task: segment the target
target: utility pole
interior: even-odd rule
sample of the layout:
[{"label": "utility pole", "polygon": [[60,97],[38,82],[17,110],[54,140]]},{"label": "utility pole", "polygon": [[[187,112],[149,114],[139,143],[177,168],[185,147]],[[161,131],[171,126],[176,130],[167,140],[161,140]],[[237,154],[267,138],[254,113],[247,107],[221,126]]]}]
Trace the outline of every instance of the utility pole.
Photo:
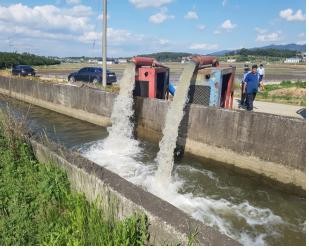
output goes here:
[{"label": "utility pole", "polygon": [[107,65],[106,61],[107,57],[107,0],[103,0],[103,21],[102,40],[102,79],[103,87],[106,87],[107,83],[106,81],[107,79]]}]

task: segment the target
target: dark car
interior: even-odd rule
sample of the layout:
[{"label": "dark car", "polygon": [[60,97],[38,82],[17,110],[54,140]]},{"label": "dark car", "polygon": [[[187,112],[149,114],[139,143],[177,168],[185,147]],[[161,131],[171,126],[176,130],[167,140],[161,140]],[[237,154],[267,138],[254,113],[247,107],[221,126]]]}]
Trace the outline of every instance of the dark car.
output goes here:
[{"label": "dark car", "polygon": [[30,75],[28,76],[35,76],[35,71],[31,66],[25,65],[17,65],[12,68],[12,75],[26,76]]},{"label": "dark car", "polygon": [[[102,83],[102,68],[96,67],[86,67],[81,69],[77,72],[71,73],[68,77],[68,81],[72,83],[76,81],[80,81],[94,83],[94,84],[98,83]],[[110,85],[115,82],[117,81],[117,79],[115,73],[108,70],[107,71],[107,84]]]}]

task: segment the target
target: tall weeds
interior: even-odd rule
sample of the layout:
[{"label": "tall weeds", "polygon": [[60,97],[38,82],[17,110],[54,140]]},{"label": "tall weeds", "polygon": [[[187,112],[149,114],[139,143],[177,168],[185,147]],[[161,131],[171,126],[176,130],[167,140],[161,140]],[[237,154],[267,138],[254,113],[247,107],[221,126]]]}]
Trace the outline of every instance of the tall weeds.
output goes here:
[{"label": "tall weeds", "polygon": [[147,216],[137,214],[121,221],[115,217],[115,212],[109,211],[104,211],[98,207],[97,203],[88,203],[84,195],[72,192],[66,173],[53,165],[40,164],[35,158],[31,148],[26,142],[24,122],[18,121],[8,114],[1,114],[0,119],[0,245],[145,245],[149,239]]}]

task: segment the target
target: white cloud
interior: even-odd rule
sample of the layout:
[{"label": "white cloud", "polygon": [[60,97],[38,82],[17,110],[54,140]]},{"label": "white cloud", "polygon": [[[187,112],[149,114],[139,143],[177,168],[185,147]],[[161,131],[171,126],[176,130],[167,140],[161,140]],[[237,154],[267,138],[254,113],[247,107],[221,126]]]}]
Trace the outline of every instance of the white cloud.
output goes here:
[{"label": "white cloud", "polygon": [[256,33],[257,31],[257,36],[256,41],[261,42],[277,42],[281,40],[282,40],[282,31],[270,32],[266,29],[264,29],[257,27],[255,29]]},{"label": "white cloud", "polygon": [[214,44],[202,43],[193,43],[195,44],[191,44],[189,48],[189,49],[194,50],[213,50],[218,49],[219,45],[218,47],[218,44]]},{"label": "white cloud", "polygon": [[281,40],[282,40],[281,31],[276,31],[278,32],[262,33],[264,34],[259,33],[257,36],[256,41],[261,42],[277,42]]},{"label": "white cloud", "polygon": [[231,32],[230,31],[237,27],[237,25],[232,23],[233,22],[229,19],[225,20],[221,25],[221,26],[216,29],[213,33],[213,34],[217,35],[221,34],[225,31]]},{"label": "white cloud", "polygon": [[306,20],[306,16],[302,13],[302,9],[301,11],[300,9],[295,12],[295,14],[293,14],[294,12],[292,9],[288,8],[288,9],[280,11],[280,14],[279,12],[280,17],[286,20],[287,21],[304,21]]},{"label": "white cloud", "polygon": [[68,30],[72,32],[82,32],[91,28],[92,26],[89,21],[89,17],[92,13],[92,9],[89,7],[81,5],[77,5],[70,9],[60,9],[55,6],[51,5],[46,5],[30,7],[23,5],[19,3],[5,7],[0,5],[0,21],[6,23],[12,27],[22,27],[24,26],[33,28],[31,29],[45,30],[50,32],[55,31],[61,31]]},{"label": "white cloud", "polygon": [[66,0],[66,3],[73,5],[75,5],[80,4],[81,0]]},{"label": "white cloud", "polygon": [[301,39],[295,44],[301,45],[306,44],[306,40],[305,40],[306,38],[306,34],[303,32],[298,34],[298,38]]},{"label": "white cloud", "polygon": [[222,6],[225,7],[227,5],[228,1],[229,0],[223,0],[222,2]]},{"label": "white cloud", "polygon": [[159,44],[162,45],[166,45],[170,43],[170,41],[166,39],[159,39]]},{"label": "white cloud", "polygon": [[[98,56],[101,52],[101,46],[102,32],[95,32],[95,25],[92,23],[96,21],[98,17],[90,7],[82,5],[74,5],[70,7],[61,7],[52,5],[30,6],[19,4],[15,4],[4,6],[0,4],[0,46],[3,51],[31,52],[40,54],[64,56],[83,56],[81,55]],[[124,29],[116,29],[109,27],[107,32],[108,42],[108,50],[109,56],[130,56],[136,54],[162,50],[163,45],[165,49],[171,44],[168,40],[161,37],[149,36],[142,34],[134,33]]]},{"label": "white cloud", "polygon": [[82,5],[78,5],[74,6],[72,9],[68,10],[72,13],[68,13],[66,14],[79,17],[82,16],[91,16],[93,13],[92,8],[88,6]]},{"label": "white cloud", "polygon": [[102,36],[102,33],[101,32],[89,31],[90,32],[86,32],[82,34],[82,35],[78,37],[78,40],[85,43],[91,43],[91,42],[100,40]]},{"label": "white cloud", "polygon": [[17,26],[13,28],[13,29],[2,22],[0,22],[0,33],[8,35],[8,34],[12,35],[14,43],[14,44],[19,41],[15,38],[17,37],[22,38],[26,37],[30,38],[43,39],[62,40],[70,40],[76,38],[74,35],[68,34],[62,34],[49,32],[31,28],[32,27],[21,26]]},{"label": "white cloud", "polygon": [[135,6],[137,8],[144,8],[157,7],[155,8],[161,7],[165,5],[169,4],[174,0],[129,0],[129,2]]},{"label": "white cloud", "polygon": [[[86,37],[90,35],[87,33],[94,29],[94,25],[91,24],[92,9],[90,7],[82,5],[77,5],[70,8],[59,8],[53,5],[46,5],[30,7],[22,4],[14,4],[7,6],[0,6],[0,37],[10,37],[14,47],[18,46],[15,44],[25,44],[25,42],[36,48],[41,47],[46,54],[53,49],[45,47],[45,44],[54,42],[63,47],[67,46],[72,47],[72,42],[86,42],[80,37]],[[21,45],[20,48],[22,50]]]},{"label": "white cloud", "polygon": [[306,40],[302,40],[295,43],[298,45],[302,45],[306,44]]},{"label": "white cloud", "polygon": [[149,17],[149,21],[152,23],[156,24],[160,24],[166,21],[167,20],[176,18],[172,15],[169,15],[166,8],[162,8],[159,13],[153,15]]},{"label": "white cloud", "polygon": [[229,20],[225,20],[221,25],[221,28],[226,30],[230,30],[234,29],[237,25],[232,23],[231,20],[227,19]]},{"label": "white cloud", "polygon": [[[99,20],[103,20],[103,14],[101,14],[97,17]],[[110,19],[110,15],[108,13],[107,15],[107,19],[109,20]]]},{"label": "white cloud", "polygon": [[[112,43],[114,45],[121,45],[119,44],[134,42],[132,41],[138,42],[143,40],[145,36],[144,35],[131,33],[130,31],[124,29],[120,29],[108,28],[107,31],[107,36],[108,42]],[[82,35],[79,38],[79,40],[86,43],[90,43],[94,41],[101,41],[102,34],[101,32],[89,31],[91,32],[86,32]]]},{"label": "white cloud", "polygon": [[264,29],[257,27],[256,26],[255,31],[260,34],[265,34],[267,31],[267,29]]},{"label": "white cloud", "polygon": [[[124,29],[120,29],[108,28],[107,32],[108,44],[108,51],[109,53],[117,56],[121,55],[122,56],[130,54],[131,55],[145,53],[152,51],[162,51],[162,45],[165,49],[170,43],[170,41],[166,39],[155,37],[147,36],[143,34],[136,34]],[[91,31],[93,32],[88,32],[79,37],[78,40],[86,44],[91,44],[96,43],[100,49],[102,33],[98,32]],[[147,46],[144,45],[147,44]]]},{"label": "white cloud", "polygon": [[199,18],[198,14],[194,11],[188,11],[188,13],[183,17],[186,19],[190,19],[188,20],[192,19],[190,20],[194,19],[197,20]]},{"label": "white cloud", "polygon": [[[108,28],[107,31],[107,37],[109,45],[118,46],[130,44],[143,44],[148,43],[146,44],[166,45],[170,43],[170,41],[166,39],[154,37],[150,37],[143,34],[136,34],[124,29],[120,29]],[[100,44],[102,36],[102,32],[99,32],[91,31],[90,32],[86,32],[82,35],[81,35],[77,38],[82,42],[87,43],[91,43],[94,41],[98,41]]]},{"label": "white cloud", "polygon": [[197,28],[198,30],[202,31],[206,29],[207,28],[206,25],[200,24],[202,25],[198,25]]}]

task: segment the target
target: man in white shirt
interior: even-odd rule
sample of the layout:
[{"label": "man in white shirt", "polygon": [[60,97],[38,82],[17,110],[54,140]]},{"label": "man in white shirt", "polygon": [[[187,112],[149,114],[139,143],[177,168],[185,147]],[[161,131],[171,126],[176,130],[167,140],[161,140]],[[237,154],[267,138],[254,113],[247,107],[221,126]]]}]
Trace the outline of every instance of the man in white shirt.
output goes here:
[{"label": "man in white shirt", "polygon": [[260,76],[259,83],[260,81],[260,86],[261,90],[264,90],[264,86],[263,81],[265,73],[265,68],[264,70],[263,64],[260,64],[260,65],[257,71]]}]

